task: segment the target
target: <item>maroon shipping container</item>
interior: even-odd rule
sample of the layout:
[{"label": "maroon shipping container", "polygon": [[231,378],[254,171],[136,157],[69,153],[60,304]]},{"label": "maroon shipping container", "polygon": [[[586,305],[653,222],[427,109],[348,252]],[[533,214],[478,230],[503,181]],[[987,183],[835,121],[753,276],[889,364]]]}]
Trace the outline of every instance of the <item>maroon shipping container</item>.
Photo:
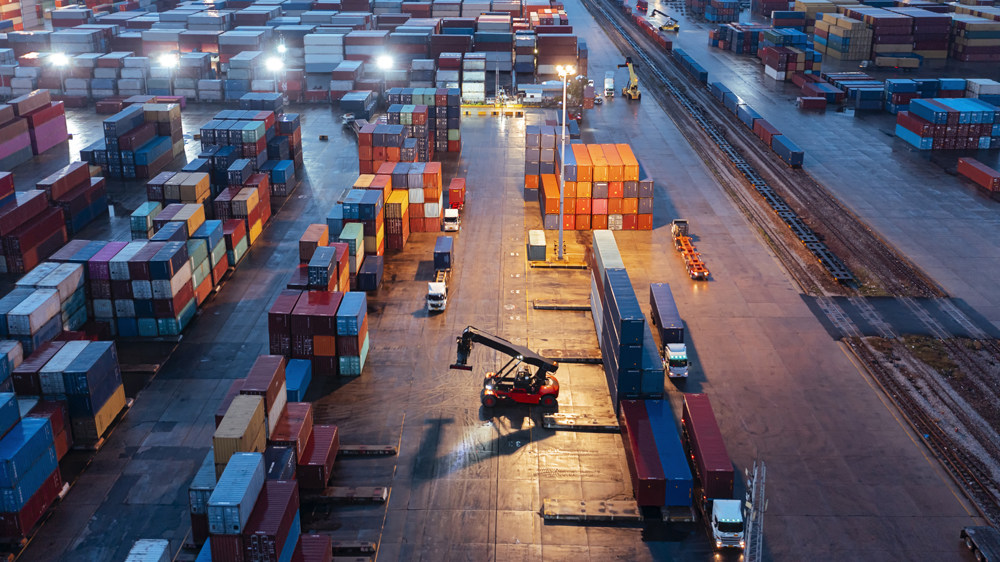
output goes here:
[{"label": "maroon shipping container", "polygon": [[780,135],[780,132],[772,125],[764,119],[755,119],[753,128],[755,135],[763,141],[768,146],[772,145],[771,144],[774,135]]},{"label": "maroon shipping container", "polygon": [[292,562],[332,562],[332,539],[329,535],[307,534],[301,534],[297,545],[292,557]]},{"label": "maroon shipping container", "polygon": [[203,545],[205,541],[209,538],[209,526],[207,513],[198,514],[190,513],[192,533],[192,541],[197,545]]},{"label": "maroon shipping container", "polygon": [[360,350],[363,346],[364,341],[368,333],[368,316],[366,314],[360,327],[358,335],[340,335],[336,336],[336,348],[338,356],[361,356]]},{"label": "maroon shipping container", "polygon": [[666,483],[655,442],[655,438],[643,401],[626,400],[621,402],[620,411],[621,431],[634,494],[639,506],[664,506],[666,492]]},{"label": "maroon shipping container", "polygon": [[126,242],[109,242],[91,258],[87,261],[87,267],[88,279],[93,280],[110,280],[110,260],[116,256],[128,243]]},{"label": "maroon shipping container", "polygon": [[75,162],[67,166],[36,183],[37,188],[45,190],[49,195],[51,199],[57,199],[62,197],[75,188],[89,182],[90,178],[89,165],[84,162]]},{"label": "maroon shipping container", "polygon": [[285,357],[281,355],[260,355],[256,360],[244,381],[239,394],[263,396],[265,400],[265,416],[270,412],[285,383]]},{"label": "maroon shipping container", "polygon": [[149,242],[144,246],[131,258],[128,261],[129,276],[131,280],[150,280],[149,264],[149,260],[164,247],[165,242]]},{"label": "maroon shipping container", "polygon": [[332,474],[333,465],[339,450],[340,443],[338,427],[331,425],[314,425],[312,435],[304,451],[304,456],[300,457],[301,461],[297,467],[296,474],[300,485],[305,489],[312,489],[319,490],[325,488]]},{"label": "maroon shipping container", "polygon": [[307,291],[299,298],[291,315],[291,329],[292,335],[315,335],[336,336],[336,313],[344,294],[340,292],[316,291]]},{"label": "maroon shipping container", "polygon": [[156,136],[157,130],[157,125],[153,122],[147,122],[120,136],[118,139],[119,150],[124,151],[134,151],[141,147]]},{"label": "maroon shipping container", "polygon": [[[244,559],[250,562],[278,562],[300,505],[298,483],[294,480],[284,481],[270,480],[266,482],[247,522],[243,537],[244,551]],[[292,544],[287,548],[295,548]]]},{"label": "maroon shipping container", "polygon": [[287,290],[295,291],[301,293],[309,289],[308,276],[308,265],[300,263],[293,272],[287,284],[286,283]]},{"label": "maroon shipping container", "polygon": [[236,396],[239,395],[244,383],[244,379],[240,378],[233,381],[215,414],[215,421],[216,429],[220,425],[222,420]]},{"label": "maroon shipping container", "polygon": [[247,562],[244,552],[243,543],[243,535],[239,534],[232,535],[212,534],[210,537],[210,548],[213,561],[218,560],[228,562]]},{"label": "maroon shipping container", "polygon": [[63,486],[60,471],[57,467],[18,512],[0,512],[0,536],[7,538],[20,538],[29,535],[35,525],[55,500]]},{"label": "maroon shipping container", "polygon": [[31,219],[44,212],[48,204],[47,194],[42,190],[30,190],[16,194],[18,204],[14,207],[9,205],[0,210],[0,236],[6,236]]},{"label": "maroon shipping container", "polygon": [[276,428],[268,440],[270,445],[295,447],[297,458],[305,458],[305,450],[313,430],[313,421],[312,404],[303,402],[289,402],[284,412],[278,421]]},{"label": "maroon shipping container", "polygon": [[57,341],[44,343],[30,355],[17,367],[13,370],[12,375],[15,392],[19,395],[38,396],[42,394],[40,385],[39,372],[50,359],[61,349],[65,342]]},{"label": "maroon shipping container", "polygon": [[302,291],[288,289],[283,291],[277,296],[268,313],[269,353],[281,355],[287,355],[290,351],[291,323],[291,314],[302,292]]},{"label": "maroon shipping container", "polygon": [[44,400],[40,400],[28,413],[25,417],[38,417],[49,418],[53,434],[57,435],[65,429],[69,427],[69,420],[68,407],[66,401]]},{"label": "maroon shipping container", "polygon": [[8,255],[14,254],[25,253],[30,249],[34,248],[50,238],[53,233],[61,229],[65,231],[65,219],[62,209],[50,208],[25,223],[14,231],[3,237],[3,245],[4,253]]},{"label": "maroon shipping container", "polygon": [[983,164],[974,158],[963,157],[958,159],[958,173],[963,176],[970,179],[980,186],[992,192],[996,192],[1000,191],[1000,172]]},{"label": "maroon shipping container", "polygon": [[695,470],[700,481],[706,498],[733,498],[734,474],[732,465],[707,394],[685,394],[682,418],[682,434],[688,450],[694,461]]}]

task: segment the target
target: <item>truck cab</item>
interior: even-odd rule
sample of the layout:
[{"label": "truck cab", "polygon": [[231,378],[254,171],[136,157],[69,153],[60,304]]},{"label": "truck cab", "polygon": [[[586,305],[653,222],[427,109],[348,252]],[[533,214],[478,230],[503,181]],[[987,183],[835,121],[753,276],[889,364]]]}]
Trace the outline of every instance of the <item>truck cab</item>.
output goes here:
[{"label": "truck cab", "polygon": [[435,281],[428,283],[428,290],[426,298],[426,304],[428,312],[437,312],[444,311],[447,306],[448,284],[448,271],[440,270],[435,273]]},{"label": "truck cab", "polygon": [[615,71],[608,71],[605,73],[604,86],[604,97],[613,97],[615,94],[615,87],[614,83]]},{"label": "truck cab", "polygon": [[664,368],[670,378],[687,378],[690,364],[688,359],[686,345],[682,343],[670,343],[665,345],[663,356]]},{"label": "truck cab", "polygon": [[461,220],[458,209],[452,208],[444,210],[442,225],[443,230],[447,232],[457,232],[460,230]]},{"label": "truck cab", "polygon": [[706,520],[710,526],[711,538],[716,549],[735,548],[742,550],[745,546],[745,538],[744,534],[745,528],[741,501],[733,499],[707,499],[706,503],[710,516],[706,513]]}]

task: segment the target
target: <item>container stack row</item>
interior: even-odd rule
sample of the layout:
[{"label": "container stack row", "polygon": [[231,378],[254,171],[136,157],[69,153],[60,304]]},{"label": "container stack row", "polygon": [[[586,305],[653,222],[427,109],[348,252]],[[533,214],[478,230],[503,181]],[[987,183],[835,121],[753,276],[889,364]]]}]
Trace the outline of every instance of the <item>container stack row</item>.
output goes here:
[{"label": "container stack row", "polygon": [[931,99],[913,99],[909,105],[909,111],[900,111],[897,115],[895,134],[911,145],[921,150],[953,150],[986,149],[1000,147],[1000,109],[979,99],[963,98],[933,98]]},{"label": "container stack row", "polygon": [[623,264],[613,233],[606,230],[594,230],[593,243],[585,256],[591,271],[591,308],[602,353],[605,373],[613,406],[617,412],[621,401],[635,399],[659,399],[663,397],[664,387],[664,369],[654,337],[642,311]]},{"label": "container stack row", "polygon": [[370,336],[368,331],[367,298],[364,292],[317,290],[304,290],[287,289],[280,294],[269,310],[268,318],[270,350],[292,358],[308,360],[312,365],[312,374],[324,376],[360,376],[366,362],[370,346]]},{"label": "container stack row", "polygon": [[691,507],[693,499],[693,478],[669,402],[664,400],[623,400],[620,407],[619,420],[627,464],[632,482],[633,494],[639,506]]},{"label": "container stack row", "polygon": [[822,20],[816,20],[813,47],[817,51],[838,60],[869,60],[872,48],[873,31],[867,27],[863,21],[834,13],[822,13]]},{"label": "container stack row", "polygon": [[563,228],[569,230],[652,230],[654,184],[652,179],[640,179],[640,167],[630,147],[626,144],[606,145],[571,144],[566,146],[564,166],[558,165],[559,149],[544,147],[554,143],[554,137],[546,134],[547,127],[528,126],[526,130],[526,167],[528,172],[543,168],[540,162],[532,162],[536,158],[547,158],[550,151],[556,160],[552,165],[553,173],[526,174],[526,189],[530,193],[537,184],[537,196],[542,214],[543,227],[550,230],[559,228],[560,184],[560,173],[565,172],[563,187]]},{"label": "container stack row", "polygon": [[[441,162],[411,163],[383,162],[374,174],[362,174],[354,187],[382,192],[385,230],[385,248],[401,250],[411,232],[440,232],[443,209],[443,183]],[[332,232],[336,232],[351,220],[351,211],[345,212],[344,201],[337,203],[331,211],[327,220]]]},{"label": "container stack row", "polygon": [[995,195],[1000,192],[1000,172],[984,164],[973,158],[967,157],[963,157],[958,160],[957,172],[961,175],[971,180],[989,193]]},{"label": "container stack row", "polygon": [[48,90],[37,90],[10,100],[6,105],[0,105],[0,136],[4,141],[0,151],[0,169],[11,170],[16,166],[30,160],[32,156],[42,154],[52,148],[68,140],[67,125],[64,104],[60,102],[52,102]]},{"label": "container stack row", "polygon": [[[37,189],[14,193],[13,175],[8,173],[0,176],[0,241],[2,245],[4,259],[0,261],[0,268],[6,273],[28,273],[64,244],[68,237],[66,220],[63,209],[57,200],[54,206],[46,189]],[[60,188],[54,190],[58,197],[64,198],[73,194]],[[103,178],[96,178],[99,185],[96,189],[103,189]],[[88,174],[87,179],[88,185],[93,181]]]},{"label": "container stack row", "polygon": [[188,488],[193,542],[202,549],[198,559],[231,560],[328,560],[332,547],[329,537],[301,534],[300,495],[322,491],[328,484],[341,442],[337,426],[314,424],[312,404],[290,398],[304,394],[309,366],[307,361],[286,359],[275,355],[263,355],[258,358],[245,379],[235,380],[217,414],[213,446]]},{"label": "container stack row", "polygon": [[104,175],[113,179],[147,179],[153,177],[176,157],[184,152],[184,144],[180,104],[133,104],[104,120],[104,139],[81,150],[81,159],[93,165],[100,166]]},{"label": "container stack row", "polygon": [[958,7],[958,13],[952,14],[951,24],[949,53],[950,57],[963,62],[1000,62],[1000,22],[995,19],[960,13],[962,7]]},{"label": "container stack row", "polygon": [[[8,337],[20,341],[24,349],[30,353],[51,337],[52,332],[79,330],[86,322],[88,317],[86,298],[89,288],[85,285],[84,265],[70,263],[44,262],[15,283],[15,289],[0,300],[4,303],[2,308],[8,315],[7,321]],[[31,311],[25,323],[23,315],[26,308]],[[40,329],[32,330],[32,324]],[[41,315],[32,319],[33,314]],[[46,327],[51,321],[52,327]]]}]

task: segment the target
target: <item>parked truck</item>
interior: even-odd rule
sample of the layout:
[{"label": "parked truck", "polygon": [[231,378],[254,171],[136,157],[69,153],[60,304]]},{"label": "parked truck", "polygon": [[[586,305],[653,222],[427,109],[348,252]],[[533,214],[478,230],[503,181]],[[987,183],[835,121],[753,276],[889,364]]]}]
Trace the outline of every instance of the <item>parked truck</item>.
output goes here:
[{"label": "parked truck", "polygon": [[680,316],[669,285],[665,283],[650,283],[650,312],[653,326],[657,329],[660,339],[660,352],[665,370],[670,378],[687,378],[690,363],[685,342],[685,332],[683,322]]},{"label": "parked truck", "polygon": [[436,241],[433,256],[435,275],[434,281],[428,283],[428,290],[426,298],[426,304],[428,312],[444,311],[447,305],[448,285],[453,262],[453,238],[446,236],[439,236]]},{"label": "parked truck", "polygon": [[604,93],[605,97],[613,97],[615,94],[615,71],[608,71],[605,73],[604,86]]},{"label": "parked truck", "polygon": [[694,502],[707,526],[710,537],[716,549],[733,548],[745,549],[745,528],[743,502],[734,498],[734,470],[708,397],[704,394],[685,394],[682,416],[682,439],[691,459],[692,471],[695,481]]},{"label": "parked truck", "polygon": [[965,545],[973,554],[978,562],[1000,562],[1000,531],[992,527],[986,526],[973,526],[963,528],[960,535]]}]

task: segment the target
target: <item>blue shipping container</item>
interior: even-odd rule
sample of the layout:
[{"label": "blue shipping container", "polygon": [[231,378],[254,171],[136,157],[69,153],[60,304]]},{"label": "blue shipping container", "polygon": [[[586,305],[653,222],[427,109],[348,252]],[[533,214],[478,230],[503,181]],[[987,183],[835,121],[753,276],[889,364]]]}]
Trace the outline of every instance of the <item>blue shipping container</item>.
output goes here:
[{"label": "blue shipping container", "polygon": [[646,400],[645,404],[649,422],[653,432],[657,451],[666,482],[665,506],[691,506],[693,481],[687,456],[680,439],[679,433],[669,401],[661,400]]}]

